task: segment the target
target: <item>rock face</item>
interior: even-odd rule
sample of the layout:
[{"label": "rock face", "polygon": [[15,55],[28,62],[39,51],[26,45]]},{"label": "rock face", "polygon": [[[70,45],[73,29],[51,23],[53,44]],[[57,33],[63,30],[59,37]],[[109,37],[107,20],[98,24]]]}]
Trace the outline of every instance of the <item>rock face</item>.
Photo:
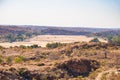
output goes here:
[{"label": "rock face", "polygon": [[57,67],[60,69],[67,71],[67,73],[71,76],[75,77],[81,75],[86,76],[90,73],[89,72],[98,68],[100,67],[98,66],[100,66],[98,62],[94,60],[80,59],[72,59],[70,60],[63,62],[65,63],[60,63]]}]

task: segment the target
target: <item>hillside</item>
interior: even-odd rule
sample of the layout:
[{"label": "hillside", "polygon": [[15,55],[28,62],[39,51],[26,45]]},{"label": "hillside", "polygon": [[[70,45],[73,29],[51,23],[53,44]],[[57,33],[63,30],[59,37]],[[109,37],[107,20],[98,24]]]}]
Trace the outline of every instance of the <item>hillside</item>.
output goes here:
[{"label": "hillside", "polygon": [[11,26],[0,25],[0,34],[4,34],[15,33],[20,33],[31,32],[33,31],[29,28],[27,28],[16,26],[9,25]]},{"label": "hillside", "polygon": [[42,48],[35,45],[31,46],[25,46],[6,48],[0,47],[0,79],[3,80],[8,80],[12,79],[13,80],[17,79],[22,80],[67,80],[104,80],[102,79],[108,80],[112,79],[115,80],[119,80],[120,78],[119,71],[117,71],[120,67],[120,46],[110,44],[106,43],[92,43],[94,42],[89,43],[83,42],[82,43],[76,42],[78,43],[61,44],[56,48],[49,47],[47,48]]},{"label": "hillside", "polygon": [[13,25],[10,26],[0,25],[0,41],[3,42],[9,42],[22,41],[25,39],[29,38],[33,35],[35,35],[35,31],[30,28],[28,28],[17,26],[11,26]]},{"label": "hillside", "polygon": [[24,41],[26,39],[28,39],[35,36],[40,35],[82,35],[92,37],[90,36],[95,37],[106,37],[110,36],[119,35],[120,29],[115,29],[99,28],[92,28],[76,27],[62,27],[46,26],[41,26],[25,25],[0,25],[0,41],[3,42],[9,42]]},{"label": "hillside", "polygon": [[80,32],[74,31],[70,30],[72,31],[68,30],[63,30],[65,29],[61,30],[63,29],[51,28],[47,28],[49,29],[41,30],[42,34],[46,34],[57,35],[86,35],[91,33],[92,32],[82,31],[78,31]]},{"label": "hillside", "polygon": [[[103,37],[104,38],[108,36],[114,36],[119,35],[119,28],[118,30],[114,29],[108,29],[90,28],[92,29],[84,28],[69,28],[59,27],[29,26],[0,26],[0,30],[1,42],[5,41],[12,42],[13,45],[15,41],[22,41],[27,40],[25,41],[31,42],[28,40],[38,41],[42,40],[44,42],[48,41],[49,43],[45,46],[47,47],[42,47],[36,42],[32,42],[35,44],[29,45],[28,44],[25,46],[20,43],[20,45],[7,47],[7,48],[0,46],[0,79],[3,80],[11,80],[9,79],[16,80],[14,79],[23,80],[105,80],[103,79],[108,80],[112,79],[115,80],[119,80],[120,76],[119,70],[120,68],[120,47],[119,45],[101,42],[88,42],[92,39],[85,36],[99,37]],[[80,42],[80,40],[79,35],[83,35],[82,40],[84,40]],[[60,41],[62,42],[67,41],[64,43],[55,43]],[[84,42],[84,41],[88,39],[90,39],[88,41]],[[43,42],[39,42],[40,44]],[[57,41],[54,43],[52,42]],[[3,45],[5,45],[4,42]]]},{"label": "hillside", "polygon": [[96,36],[105,37],[116,36],[120,36],[120,29],[116,29],[118,30],[112,30],[99,32],[95,34]]}]

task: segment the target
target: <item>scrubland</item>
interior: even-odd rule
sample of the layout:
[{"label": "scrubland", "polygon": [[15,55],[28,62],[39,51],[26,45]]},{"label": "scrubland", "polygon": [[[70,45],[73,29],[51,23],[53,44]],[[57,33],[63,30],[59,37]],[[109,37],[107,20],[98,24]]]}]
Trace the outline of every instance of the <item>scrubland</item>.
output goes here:
[{"label": "scrubland", "polygon": [[41,47],[37,45],[28,46],[24,46],[22,45],[18,47],[17,46],[8,48],[0,47],[0,79],[3,80],[49,80],[119,80],[120,78],[120,70],[119,72],[120,66],[120,46],[102,42],[75,42],[71,43],[53,43],[46,47]]}]

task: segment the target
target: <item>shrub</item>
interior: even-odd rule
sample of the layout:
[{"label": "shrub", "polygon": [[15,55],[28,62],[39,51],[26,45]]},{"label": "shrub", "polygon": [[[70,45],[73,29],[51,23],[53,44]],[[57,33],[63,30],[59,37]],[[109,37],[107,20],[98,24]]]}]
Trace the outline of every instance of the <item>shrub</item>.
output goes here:
[{"label": "shrub", "polygon": [[113,36],[112,39],[111,39],[113,44],[120,45],[120,36]]},{"label": "shrub", "polygon": [[78,76],[76,77],[80,80],[84,80],[82,79],[83,77],[82,76]]},{"label": "shrub", "polygon": [[23,49],[26,49],[27,47],[23,45],[18,46]]},{"label": "shrub", "polygon": [[6,59],[7,64],[8,63],[11,63],[12,61],[11,57],[8,56]]},{"label": "shrub", "polygon": [[4,62],[3,61],[3,58],[2,60],[3,56],[1,54],[0,56],[0,63]]},{"label": "shrub", "polygon": [[24,68],[20,68],[19,71],[19,75],[22,76],[23,76],[26,69]]},{"label": "shrub", "polygon": [[0,58],[0,63],[4,62],[3,61],[1,57]]},{"label": "shrub", "polygon": [[90,41],[91,42],[100,42],[98,38],[95,38]]},{"label": "shrub", "polygon": [[62,46],[62,44],[60,43],[50,43],[52,44],[49,43],[45,46],[48,48],[56,48],[60,46]]},{"label": "shrub", "polygon": [[38,48],[40,47],[36,44],[29,46],[32,48]]},{"label": "shrub", "polygon": [[24,57],[20,56],[16,57],[15,56],[14,61],[15,63],[19,63],[24,61],[25,60]]}]

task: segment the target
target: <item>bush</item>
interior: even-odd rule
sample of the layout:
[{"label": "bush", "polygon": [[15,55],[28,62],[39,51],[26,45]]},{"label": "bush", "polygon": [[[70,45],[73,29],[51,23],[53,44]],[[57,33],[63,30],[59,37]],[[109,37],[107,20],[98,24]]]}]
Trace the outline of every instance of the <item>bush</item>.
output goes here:
[{"label": "bush", "polygon": [[78,76],[76,77],[80,80],[82,80],[83,77],[82,76]]},{"label": "bush", "polygon": [[3,61],[3,57],[4,56],[0,55],[0,63],[4,62]]},{"label": "bush", "polygon": [[23,45],[18,46],[23,49],[26,49],[27,47]]},{"label": "bush", "polygon": [[8,56],[6,59],[7,64],[8,63],[11,63],[12,61],[11,57]]},{"label": "bush", "polygon": [[4,62],[3,61],[1,57],[0,58],[0,63]]},{"label": "bush", "polygon": [[15,63],[19,63],[24,61],[25,60],[24,57],[20,56],[16,57],[15,56],[14,61]]},{"label": "bush", "polygon": [[29,46],[32,48],[38,48],[40,47],[36,44]]},{"label": "bush", "polygon": [[113,36],[111,40],[113,44],[120,45],[120,36]]},{"label": "bush", "polygon": [[62,46],[62,44],[60,43],[50,43],[52,44],[49,43],[45,46],[48,48],[56,48],[60,46]]},{"label": "bush", "polygon": [[98,38],[95,38],[90,41],[91,42],[100,42]]}]

